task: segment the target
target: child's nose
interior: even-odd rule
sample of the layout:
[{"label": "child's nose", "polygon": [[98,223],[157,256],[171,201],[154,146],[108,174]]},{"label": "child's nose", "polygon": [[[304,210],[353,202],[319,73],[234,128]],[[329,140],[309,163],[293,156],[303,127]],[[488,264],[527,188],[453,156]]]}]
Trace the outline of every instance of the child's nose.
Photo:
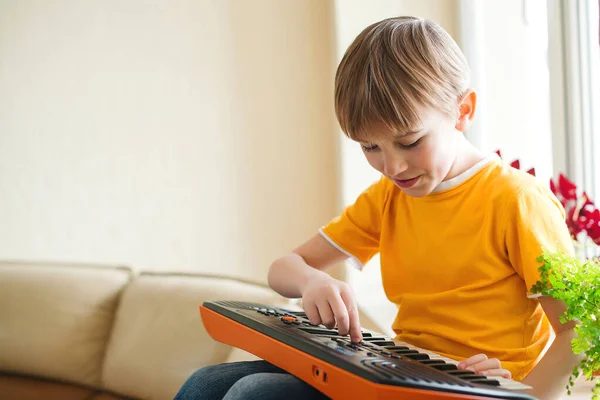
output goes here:
[{"label": "child's nose", "polygon": [[407,162],[403,157],[398,154],[393,154],[387,154],[389,155],[384,154],[384,173],[388,176],[393,177],[400,174],[406,170],[408,166]]}]

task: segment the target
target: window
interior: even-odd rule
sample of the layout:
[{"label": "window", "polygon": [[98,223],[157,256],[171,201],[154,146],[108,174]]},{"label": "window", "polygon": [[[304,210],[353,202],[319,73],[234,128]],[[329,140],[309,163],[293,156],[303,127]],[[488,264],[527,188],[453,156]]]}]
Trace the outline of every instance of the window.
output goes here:
[{"label": "window", "polygon": [[554,172],[563,172],[598,203],[600,196],[600,160],[594,160],[594,154],[600,154],[600,121],[597,114],[600,107],[600,54],[599,5],[597,0],[575,0],[571,1],[549,0],[549,65],[551,80],[553,127],[553,142],[555,165]]}]

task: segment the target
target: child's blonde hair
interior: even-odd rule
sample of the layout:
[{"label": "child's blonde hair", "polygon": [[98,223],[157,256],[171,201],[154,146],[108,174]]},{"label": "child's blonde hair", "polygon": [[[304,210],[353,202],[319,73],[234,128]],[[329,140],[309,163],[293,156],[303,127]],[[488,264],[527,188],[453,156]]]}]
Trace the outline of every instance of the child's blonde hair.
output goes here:
[{"label": "child's blonde hair", "polygon": [[430,21],[413,17],[398,17],[386,19],[371,25],[362,31],[347,50],[337,70],[335,81],[335,109],[340,126],[346,135],[355,140],[365,139],[372,124],[381,123],[394,131],[403,132],[416,127],[420,122],[417,106],[429,106],[453,118],[456,113],[457,101],[468,88],[470,71],[464,55],[449,34],[438,25]]}]

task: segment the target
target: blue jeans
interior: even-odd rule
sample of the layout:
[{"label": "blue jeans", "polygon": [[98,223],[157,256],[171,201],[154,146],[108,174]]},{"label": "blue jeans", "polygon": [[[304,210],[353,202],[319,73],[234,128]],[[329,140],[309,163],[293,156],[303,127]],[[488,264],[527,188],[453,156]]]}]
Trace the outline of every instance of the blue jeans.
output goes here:
[{"label": "blue jeans", "polygon": [[328,399],[328,397],[300,379],[265,361],[257,361],[237,362],[208,366],[198,370],[190,376],[180,389],[173,400],[236,400],[240,399],[249,400],[256,399],[273,400],[277,399],[296,400],[312,399],[317,400]]}]

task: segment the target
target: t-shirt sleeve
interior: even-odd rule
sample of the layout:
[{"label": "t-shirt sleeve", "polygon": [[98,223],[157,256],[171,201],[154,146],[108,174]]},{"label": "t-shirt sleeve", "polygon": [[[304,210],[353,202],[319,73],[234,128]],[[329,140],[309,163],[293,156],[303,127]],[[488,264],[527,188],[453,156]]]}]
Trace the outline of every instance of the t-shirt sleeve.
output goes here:
[{"label": "t-shirt sleeve", "polygon": [[539,268],[541,264],[537,260],[544,250],[551,252],[563,252],[567,254],[574,254],[573,243],[565,219],[565,210],[550,190],[542,187],[532,186],[522,190],[516,198],[513,204],[508,207],[508,214],[505,240],[509,259],[516,271],[525,281],[528,297],[536,297],[540,295],[531,292],[531,288],[540,278]]},{"label": "t-shirt sleeve", "polygon": [[390,191],[390,182],[387,178],[383,177],[362,192],[355,202],[344,209],[341,215],[333,219],[319,231],[330,243],[356,261],[359,261],[359,268],[368,262],[373,256],[379,252],[379,247],[383,213]]}]

